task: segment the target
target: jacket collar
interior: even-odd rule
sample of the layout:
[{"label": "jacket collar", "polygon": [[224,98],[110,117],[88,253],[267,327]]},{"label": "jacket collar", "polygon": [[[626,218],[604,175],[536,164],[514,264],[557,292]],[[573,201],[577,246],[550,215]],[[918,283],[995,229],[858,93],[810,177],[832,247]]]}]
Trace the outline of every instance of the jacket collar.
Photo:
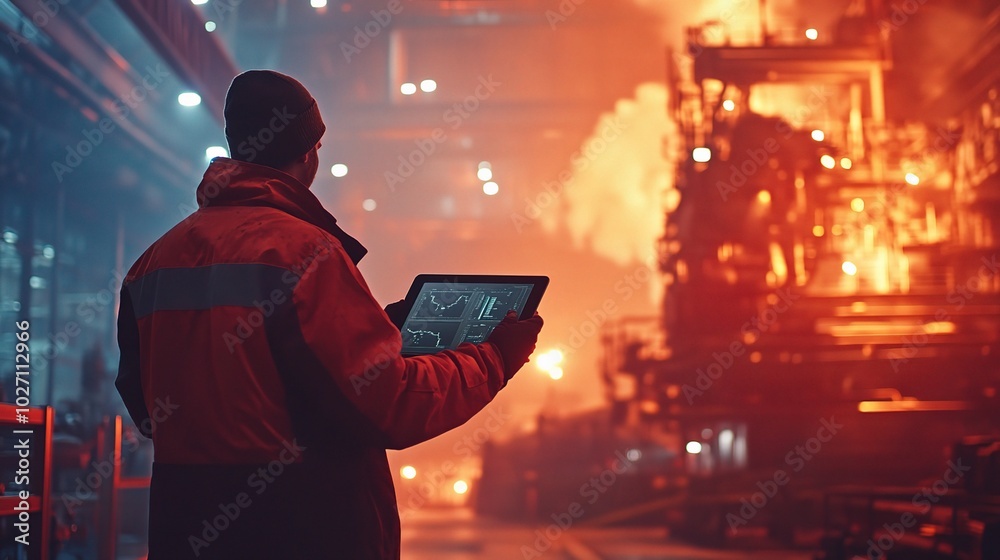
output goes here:
[{"label": "jacket collar", "polygon": [[358,241],[346,233],[337,225],[336,220],[322,205],[309,188],[293,177],[276,169],[261,165],[216,156],[211,162],[197,190],[197,199],[199,208],[227,206],[265,206],[280,210],[325,230],[339,240],[350,258],[356,264],[366,255],[367,249]]}]

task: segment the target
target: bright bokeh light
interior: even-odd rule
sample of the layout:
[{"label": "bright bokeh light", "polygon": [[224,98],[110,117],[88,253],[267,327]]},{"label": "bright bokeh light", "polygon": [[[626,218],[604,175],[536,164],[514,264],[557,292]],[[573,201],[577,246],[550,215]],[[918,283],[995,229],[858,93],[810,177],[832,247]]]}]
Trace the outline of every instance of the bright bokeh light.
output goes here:
[{"label": "bright bokeh light", "polygon": [[487,195],[491,196],[496,195],[499,191],[499,187],[497,183],[492,181],[489,181],[483,184],[483,192]]},{"label": "bright bokeh light", "polygon": [[327,6],[327,0],[310,0],[310,3],[311,7],[319,9],[319,8],[323,8]]},{"label": "bright bokeh light", "polygon": [[487,181],[491,180],[493,176],[492,171],[489,167],[482,167],[477,170],[477,176],[479,180],[483,181]]},{"label": "bright bokeh light", "polygon": [[547,371],[550,368],[558,365],[562,363],[564,359],[564,355],[562,351],[558,349],[553,349],[545,352],[536,357],[535,361],[537,367],[543,371]]},{"label": "bright bokeh light", "polygon": [[216,30],[217,26],[215,22],[213,21],[206,21],[205,24],[205,30],[208,32],[213,32]]},{"label": "bright bokeh light", "polygon": [[194,92],[184,92],[178,95],[178,103],[183,106],[190,107],[196,106],[201,103],[201,99],[200,95]]},{"label": "bright bokeh light", "polygon": [[426,93],[434,92],[437,88],[437,84],[435,80],[429,79],[425,79],[420,82],[420,90]]},{"label": "bright bokeh light", "polygon": [[857,266],[853,263],[849,261],[844,261],[842,264],[842,270],[846,275],[852,276],[856,275],[857,271]]},{"label": "bright bokeh light", "polygon": [[840,164],[843,169],[851,169],[853,165],[853,163],[851,159],[845,157],[840,159]]},{"label": "bright bokeh light", "polygon": [[626,456],[629,461],[636,461],[640,459],[642,455],[641,450],[632,448],[634,449],[630,449],[626,452]]},{"label": "bright bokeh light", "polygon": [[711,157],[711,150],[706,147],[698,147],[693,149],[692,153],[692,157],[695,162],[704,163],[710,161]]},{"label": "bright bokeh light", "polygon": [[558,380],[562,378],[564,374],[563,368],[555,366],[551,368],[547,372],[551,379]]},{"label": "bright bokeh light", "polygon": [[812,130],[810,136],[814,141],[821,142],[825,139],[825,135],[824,131],[817,129]]},{"label": "bright bokeh light", "polygon": [[400,92],[404,95],[413,95],[417,90],[417,86],[412,83],[408,82],[404,83],[400,86]]},{"label": "bright bokeh light", "polygon": [[401,476],[405,479],[414,479],[417,473],[416,469],[410,465],[406,465],[401,468],[400,471]]},{"label": "bright bokeh light", "polygon": [[458,494],[464,494],[468,492],[469,488],[468,483],[463,480],[457,480],[453,485],[453,490]]},{"label": "bright bokeh light", "polygon": [[732,99],[727,99],[723,101],[722,106],[724,110],[729,111],[733,111],[735,108],[735,103]]},{"label": "bright bokeh light", "polygon": [[810,40],[816,40],[818,37],[818,32],[815,28],[810,28],[805,31],[805,36]]},{"label": "bright bokeh light", "polygon": [[757,200],[762,204],[769,204],[771,201],[771,195],[769,191],[765,190],[762,190],[757,193]]},{"label": "bright bokeh light", "polygon": [[860,198],[855,198],[851,200],[850,205],[851,209],[855,212],[862,212],[865,207],[864,200]]},{"label": "bright bokeh light", "polygon": [[905,176],[905,181],[909,184],[915,186],[919,184],[920,178],[916,174],[912,173],[907,173]]},{"label": "bright bokeh light", "polygon": [[836,164],[835,158],[829,155],[824,155],[820,158],[820,162],[822,166],[828,169],[833,169]]},{"label": "bright bokeh light", "polygon": [[365,199],[362,203],[362,208],[366,211],[370,212],[375,210],[377,206],[376,201],[372,199]]},{"label": "bright bokeh light", "polygon": [[207,0],[191,0],[193,5],[203,5],[207,3],[209,1]]},{"label": "bright bokeh light", "polygon": [[348,172],[348,165],[341,163],[335,163],[331,168],[331,172],[333,176],[338,178],[346,176]]},{"label": "bright bokeh light", "polygon": [[812,229],[812,232],[815,237],[821,237],[823,236],[825,232],[825,228],[821,225],[814,225]]},{"label": "bright bokeh light", "polygon": [[491,169],[491,165],[490,162],[486,161],[482,161],[478,164],[478,168],[481,169],[486,168]]},{"label": "bright bokeh light", "polygon": [[685,449],[688,453],[693,454],[699,454],[702,450],[702,444],[696,441],[689,441],[686,445]]},{"label": "bright bokeh light", "polygon": [[207,161],[217,157],[228,157],[228,152],[226,148],[222,146],[211,146],[206,149],[205,153]]}]

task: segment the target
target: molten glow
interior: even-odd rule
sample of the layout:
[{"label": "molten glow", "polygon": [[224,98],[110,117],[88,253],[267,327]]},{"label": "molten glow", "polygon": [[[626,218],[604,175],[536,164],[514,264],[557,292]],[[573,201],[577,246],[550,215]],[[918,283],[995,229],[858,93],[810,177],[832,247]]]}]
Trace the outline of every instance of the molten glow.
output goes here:
[{"label": "molten glow", "polygon": [[706,147],[698,147],[693,149],[692,153],[692,157],[695,162],[704,163],[710,161],[711,157],[711,150]]},{"label": "molten glow", "polygon": [[820,162],[822,166],[828,169],[833,169],[836,164],[835,158],[829,155],[824,155],[820,158]]},{"label": "molten glow", "polygon": [[686,445],[685,449],[689,453],[694,454],[699,454],[702,450],[702,446],[699,442],[695,441],[689,441]]},{"label": "molten glow", "polygon": [[453,485],[454,491],[458,494],[464,494],[468,492],[469,488],[468,483],[463,480],[457,480]]},{"label": "molten glow", "polygon": [[811,132],[811,137],[814,141],[821,142],[825,139],[825,135],[824,131],[816,129]]},{"label": "molten glow", "polygon": [[855,212],[859,212],[859,213],[863,211],[865,206],[863,199],[859,198],[855,198],[851,200],[850,205],[851,209]]},{"label": "molten glow", "polygon": [[913,173],[907,173],[905,176],[905,181],[910,185],[915,186],[919,184],[920,180],[919,176]]},{"label": "molten glow", "polygon": [[183,106],[188,107],[193,107],[198,105],[201,103],[201,99],[200,95],[194,92],[184,92],[178,95],[178,103]]},{"label": "molten glow", "polygon": [[404,95],[413,95],[417,90],[417,86],[412,83],[408,82],[404,83],[400,86],[400,92]]},{"label": "molten glow", "polygon": [[537,367],[543,372],[548,374],[554,381],[563,378],[564,371],[560,366],[564,359],[564,355],[562,351],[558,349],[552,349],[540,354],[535,361]]},{"label": "molten glow", "polygon": [[724,110],[729,111],[733,111],[735,108],[735,103],[732,99],[727,99],[723,101],[722,106]]},{"label": "molten glow", "polygon": [[413,466],[407,465],[401,468],[400,471],[401,476],[405,479],[415,479],[417,472]]},{"label": "molten glow", "polygon": [[482,181],[488,181],[492,179],[493,175],[491,169],[488,167],[482,167],[477,170],[477,178]]},{"label": "molten glow", "polygon": [[846,274],[850,276],[855,276],[858,270],[857,266],[853,263],[849,261],[844,261],[842,264],[842,271]]},{"label": "molten glow", "polygon": [[810,40],[816,40],[818,37],[818,32],[815,28],[810,28],[805,31],[805,36]]},{"label": "molten glow", "polygon": [[426,93],[429,93],[435,91],[437,87],[436,81],[431,79],[425,79],[420,82],[420,90]]},{"label": "molten glow", "polygon": [[331,172],[333,176],[338,178],[346,176],[348,172],[348,168],[346,164],[340,163],[336,163],[331,168]]},{"label": "molten glow", "polygon": [[487,195],[491,196],[496,195],[499,191],[499,187],[497,183],[492,181],[490,181],[483,184],[483,192]]}]

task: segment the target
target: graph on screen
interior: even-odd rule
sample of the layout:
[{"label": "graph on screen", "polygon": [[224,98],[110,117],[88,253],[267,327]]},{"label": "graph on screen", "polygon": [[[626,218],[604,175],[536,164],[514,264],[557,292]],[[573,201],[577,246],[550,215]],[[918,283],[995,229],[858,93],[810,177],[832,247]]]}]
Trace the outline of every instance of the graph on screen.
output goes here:
[{"label": "graph on screen", "polygon": [[463,342],[483,342],[510,309],[519,313],[523,310],[532,288],[531,284],[453,283],[427,283],[422,288],[401,331],[404,353],[431,353],[456,347]]}]

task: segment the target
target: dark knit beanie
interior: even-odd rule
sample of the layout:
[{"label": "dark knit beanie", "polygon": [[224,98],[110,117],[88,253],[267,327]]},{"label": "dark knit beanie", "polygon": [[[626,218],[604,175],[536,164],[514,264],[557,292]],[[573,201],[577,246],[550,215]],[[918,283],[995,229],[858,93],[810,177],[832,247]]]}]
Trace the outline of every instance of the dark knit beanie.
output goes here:
[{"label": "dark knit beanie", "polygon": [[319,112],[316,101],[302,84],[289,76],[269,70],[249,70],[235,77],[228,91],[224,111],[226,125],[225,132],[231,155],[233,159],[274,167],[282,167],[308,152],[318,143],[326,129]]}]

